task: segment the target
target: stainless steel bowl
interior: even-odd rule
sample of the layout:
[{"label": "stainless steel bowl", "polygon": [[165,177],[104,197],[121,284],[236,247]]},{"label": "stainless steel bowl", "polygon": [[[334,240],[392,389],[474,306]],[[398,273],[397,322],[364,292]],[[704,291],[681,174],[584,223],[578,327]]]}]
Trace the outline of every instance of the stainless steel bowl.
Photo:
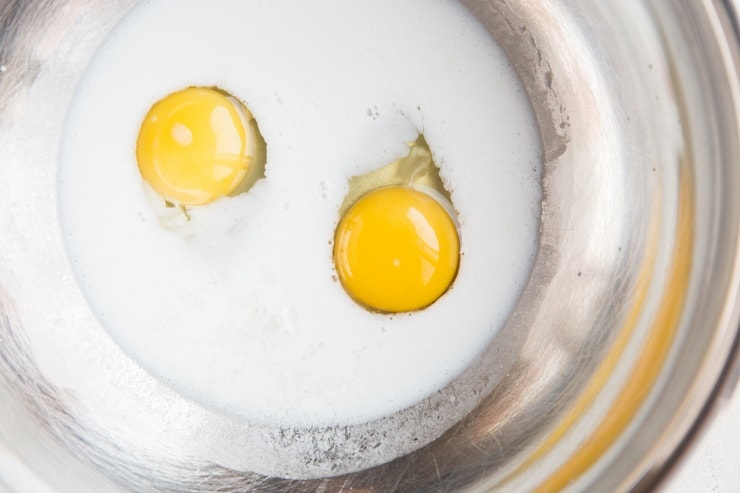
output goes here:
[{"label": "stainless steel bowl", "polygon": [[[139,369],[103,336],[79,343],[75,350],[100,354],[99,364],[88,371],[96,383],[83,393],[59,385],[60,376],[46,373],[42,354],[53,352],[59,334],[34,330],[41,321],[55,328],[85,322],[79,314],[67,313],[55,287],[72,284],[55,215],[55,173],[65,113],[78,82],[97,47],[134,2],[75,0],[0,0],[0,390],[0,444],[7,459],[0,480],[12,486],[13,471],[23,470],[51,491],[541,491],[616,491],[649,489],[656,482],[704,414],[737,357],[740,302],[740,48],[735,3],[705,0],[595,2],[588,0],[462,0],[505,50],[527,89],[538,122],[544,150],[543,199],[539,251],[528,285],[507,323],[476,365],[490,374],[490,390],[477,408],[432,442],[417,448],[412,442],[385,452],[388,460],[371,464],[357,447],[369,434],[396,429],[377,422],[351,429],[297,430],[310,446],[295,448],[289,434],[266,445],[259,440],[276,430],[256,432],[239,418],[189,402]],[[240,466],[256,454],[275,454],[274,475],[260,475]],[[19,173],[38,182],[39,194],[20,196],[15,193]],[[39,221],[51,225],[45,238],[33,237],[23,225]],[[29,269],[46,273],[43,289],[29,285]],[[60,357],[76,358],[68,346],[59,346]],[[405,427],[419,426],[401,411]],[[29,302],[28,292],[47,293]],[[320,459],[307,465],[307,454]]]}]

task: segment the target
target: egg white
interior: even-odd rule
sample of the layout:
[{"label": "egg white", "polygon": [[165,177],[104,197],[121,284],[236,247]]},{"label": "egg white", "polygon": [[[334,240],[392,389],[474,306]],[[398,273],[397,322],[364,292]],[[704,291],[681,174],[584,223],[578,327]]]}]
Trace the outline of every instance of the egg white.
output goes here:
[{"label": "egg white", "polygon": [[[323,0],[309,3],[221,0],[208,3],[166,1],[146,3],[132,11],[103,45],[80,84],[67,121],[59,173],[60,218],[70,260],[93,313],[121,347],[141,365],[192,399],[263,422],[294,426],[316,426],[359,423],[385,416],[415,403],[444,386],[473,361],[505,321],[527,279],[537,244],[540,151],[534,119],[519,83],[505,57],[484,29],[457,2],[424,0],[357,2]],[[349,177],[376,169],[404,155],[420,130],[425,134],[459,215],[463,257],[453,288],[425,311],[389,316],[369,312],[352,301],[334,277],[331,242]],[[257,120],[267,145],[266,178],[257,182],[248,193],[190,210],[191,219],[183,228],[163,229],[149,202],[135,162],[135,143],[141,121],[153,103],[171,92],[193,85],[218,86],[245,102]]]}]

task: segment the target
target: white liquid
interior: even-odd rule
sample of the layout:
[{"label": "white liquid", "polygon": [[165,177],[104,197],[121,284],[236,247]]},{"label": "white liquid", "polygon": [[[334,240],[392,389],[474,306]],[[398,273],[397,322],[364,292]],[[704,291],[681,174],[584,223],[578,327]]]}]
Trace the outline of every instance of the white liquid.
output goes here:
[{"label": "white liquid", "polygon": [[[132,12],[116,29],[95,58],[83,80],[68,117],[59,170],[60,219],[72,265],[93,312],[121,347],[143,366],[189,398],[266,423],[295,427],[361,423],[404,409],[443,387],[471,363],[504,323],[526,282],[536,249],[539,208],[540,143],[526,96],[501,50],[473,17],[456,2],[420,0],[356,2],[329,0],[306,2],[221,1],[207,3],[167,1],[146,3]],[[420,129],[424,132],[459,214],[463,255],[454,288],[422,312],[392,316],[373,314],[355,304],[333,278],[331,240],[348,178],[385,165],[404,154]],[[141,121],[153,102],[174,91],[194,85],[222,87],[246,103],[258,121],[268,146],[267,177],[243,195],[191,210],[192,220],[181,232],[162,229],[146,199],[135,159],[135,143]]]}]

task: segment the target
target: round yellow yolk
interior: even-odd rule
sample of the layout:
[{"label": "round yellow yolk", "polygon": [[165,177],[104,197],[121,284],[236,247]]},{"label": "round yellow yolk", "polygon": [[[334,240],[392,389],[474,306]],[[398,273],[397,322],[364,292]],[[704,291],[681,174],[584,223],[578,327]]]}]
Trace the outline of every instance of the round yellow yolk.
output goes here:
[{"label": "round yellow yolk", "polygon": [[363,196],[346,212],[335,231],[334,260],[340,281],[350,296],[368,308],[384,312],[404,312],[418,310],[431,304],[447,291],[456,275],[459,262],[459,238],[455,224],[445,208],[434,198],[416,189],[399,186],[392,186],[378,189]]},{"label": "round yellow yolk", "polygon": [[168,201],[184,205],[205,204],[235,191],[247,174],[250,164],[254,139],[248,122],[251,118],[248,110],[235,99],[216,89],[192,87],[169,95],[152,106],[141,127],[137,142],[136,155],[141,175],[161,197]]}]

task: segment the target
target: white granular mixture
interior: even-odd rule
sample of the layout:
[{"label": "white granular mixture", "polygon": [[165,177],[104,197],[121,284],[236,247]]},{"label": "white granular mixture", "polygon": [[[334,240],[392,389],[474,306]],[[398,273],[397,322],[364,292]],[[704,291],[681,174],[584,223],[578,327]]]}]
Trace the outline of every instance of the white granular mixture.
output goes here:
[{"label": "white granular mixture", "polygon": [[[484,29],[458,2],[442,0],[307,1],[218,1],[208,2],[148,1],[130,13],[101,47],[81,83],[67,119],[59,165],[59,215],[70,262],[92,312],[125,352],[184,396],[261,423],[303,427],[362,423],[405,409],[445,386],[471,364],[506,320],[527,279],[536,249],[540,196],[540,144],[527,97],[503,53]],[[432,306],[420,312],[390,316],[371,313],[353,302],[334,278],[331,241],[349,178],[376,169],[406,154],[421,130],[425,135],[459,215],[463,257],[454,287]],[[266,177],[245,194],[193,210],[187,227],[163,229],[146,197],[135,159],[135,143],[141,120],[155,101],[187,86],[219,86],[245,102],[258,121],[267,145]]]}]

